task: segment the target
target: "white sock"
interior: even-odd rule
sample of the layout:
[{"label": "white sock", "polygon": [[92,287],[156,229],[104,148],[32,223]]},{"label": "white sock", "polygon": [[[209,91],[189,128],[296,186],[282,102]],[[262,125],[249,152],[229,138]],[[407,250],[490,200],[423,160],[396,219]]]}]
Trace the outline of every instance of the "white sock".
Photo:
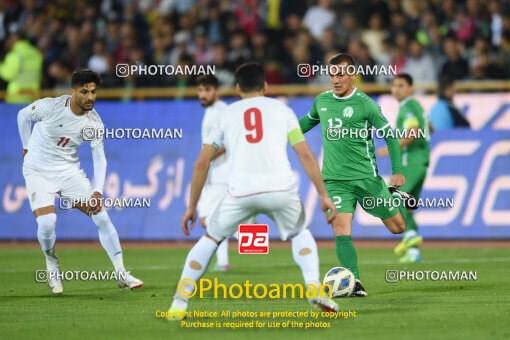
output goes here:
[{"label": "white sock", "polygon": [[43,215],[36,218],[38,226],[37,235],[38,239],[44,254],[46,258],[46,264],[48,268],[58,266],[58,260],[54,252],[54,248],[56,237],[55,231],[56,219],[56,214],[52,213]]},{"label": "white sock", "polygon": [[[218,247],[218,245],[213,240],[206,236],[202,236],[189,252],[185,262],[181,276],[178,282],[180,282],[184,279],[190,279],[197,283],[208,267],[210,261]],[[174,298],[180,300],[187,302],[189,298],[180,295],[179,292],[180,287],[185,293],[192,293],[196,286],[191,282],[188,284],[177,288]]]},{"label": "white sock", "polygon": [[407,238],[413,237],[417,235],[417,232],[414,230],[410,230],[405,233],[405,237],[409,237]]},{"label": "white sock", "polygon": [[228,238],[227,238],[221,242],[218,247],[216,251],[217,261],[218,266],[225,266],[229,264],[228,253]]},{"label": "white sock", "polygon": [[319,278],[319,260],[317,246],[314,238],[308,229],[305,229],[291,239],[292,245],[292,251],[295,262],[300,266],[304,278],[305,284],[314,284],[318,288],[320,283]]},{"label": "white sock", "polygon": [[98,228],[99,238],[101,244],[106,251],[112,262],[114,266],[116,272],[121,272],[125,271],[123,262],[122,251],[119,239],[117,232],[110,219],[106,211],[104,209],[96,214],[91,215],[91,219]]},{"label": "white sock", "polygon": [[421,253],[420,252],[418,248],[409,248],[407,252],[408,255],[413,256],[417,256]]}]

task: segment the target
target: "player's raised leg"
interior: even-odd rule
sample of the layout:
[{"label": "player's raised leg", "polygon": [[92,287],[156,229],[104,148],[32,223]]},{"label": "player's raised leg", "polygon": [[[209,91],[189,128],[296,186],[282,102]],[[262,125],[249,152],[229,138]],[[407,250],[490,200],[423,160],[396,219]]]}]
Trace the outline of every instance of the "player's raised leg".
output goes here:
[{"label": "player's raised leg", "polygon": [[127,288],[133,289],[142,287],[144,283],[127,272],[124,266],[122,250],[118,234],[109,216],[104,207],[102,207],[101,194],[93,188],[90,182],[83,171],[79,171],[63,181],[62,186],[62,196],[74,199],[81,197],[85,198],[84,204],[79,203],[75,207],[89,216],[97,228],[100,242],[107,253],[114,267],[117,277],[118,286],[122,289]]}]

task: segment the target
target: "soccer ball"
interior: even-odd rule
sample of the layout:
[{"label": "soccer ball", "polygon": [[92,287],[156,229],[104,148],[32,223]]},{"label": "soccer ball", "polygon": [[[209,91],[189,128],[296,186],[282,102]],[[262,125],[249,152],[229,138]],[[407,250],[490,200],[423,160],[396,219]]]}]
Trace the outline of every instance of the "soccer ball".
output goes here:
[{"label": "soccer ball", "polygon": [[[332,289],[331,297],[346,297],[350,296],[353,292],[355,284],[355,278],[353,274],[349,269],[342,267],[334,267],[328,271],[324,277],[323,282],[324,285],[330,285]],[[325,286],[324,291],[329,295],[329,286]]]}]

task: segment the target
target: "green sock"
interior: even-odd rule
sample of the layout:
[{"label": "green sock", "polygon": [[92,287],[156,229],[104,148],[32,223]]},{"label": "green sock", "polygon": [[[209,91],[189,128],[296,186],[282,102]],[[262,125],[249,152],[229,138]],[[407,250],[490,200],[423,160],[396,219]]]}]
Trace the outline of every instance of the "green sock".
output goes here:
[{"label": "green sock", "polygon": [[407,226],[405,231],[407,232],[413,230],[417,232],[417,226],[416,222],[412,213],[408,213],[407,222]]},{"label": "green sock", "polygon": [[[406,230],[405,232],[413,231],[417,232],[418,227],[414,218],[414,216],[412,213],[408,213],[408,216]],[[418,248],[418,246],[413,246],[410,248]]]},{"label": "green sock", "polygon": [[407,222],[408,218],[408,214],[407,209],[405,206],[403,201],[402,200],[401,196],[395,193],[396,194],[392,195],[394,198],[398,198],[400,201],[398,208],[402,215],[405,221]]},{"label": "green sock", "polygon": [[354,275],[356,279],[359,279],[359,274],[357,260],[357,254],[350,235],[344,235],[342,236],[335,236],[336,254],[341,266],[342,266],[350,270]]}]

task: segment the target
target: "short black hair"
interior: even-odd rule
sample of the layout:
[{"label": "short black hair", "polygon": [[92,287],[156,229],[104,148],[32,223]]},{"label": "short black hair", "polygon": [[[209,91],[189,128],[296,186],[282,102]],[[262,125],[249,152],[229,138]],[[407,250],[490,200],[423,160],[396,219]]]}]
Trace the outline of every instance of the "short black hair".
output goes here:
[{"label": "short black hair", "polygon": [[396,78],[393,79],[399,79],[397,78],[404,79],[406,81],[409,86],[413,86],[413,80],[412,76],[407,73],[401,73],[394,77]]},{"label": "short black hair", "polygon": [[98,74],[87,68],[78,68],[73,72],[72,76],[71,83],[72,88],[75,88],[77,86],[82,86],[89,83],[94,82],[98,88],[100,86],[102,81],[100,76]]},{"label": "short black hair", "polygon": [[239,84],[241,91],[246,93],[259,91],[263,89],[265,80],[265,72],[263,67],[260,63],[254,62],[246,62],[241,65],[236,69],[235,73],[236,83]]},{"label": "short black hair", "polygon": [[350,65],[356,66],[355,63],[354,59],[350,55],[343,53],[339,53],[330,58],[329,63],[331,65],[338,65],[342,63],[347,63],[348,67]]},{"label": "short black hair", "polygon": [[438,96],[442,98],[444,95],[447,89],[451,87],[455,82],[455,80],[453,77],[446,75],[444,75],[440,77],[440,78],[438,86]]},{"label": "short black hair", "polygon": [[196,78],[197,85],[209,86],[210,85],[216,88],[220,87],[219,86],[219,82],[217,78],[213,75],[202,75]]}]

